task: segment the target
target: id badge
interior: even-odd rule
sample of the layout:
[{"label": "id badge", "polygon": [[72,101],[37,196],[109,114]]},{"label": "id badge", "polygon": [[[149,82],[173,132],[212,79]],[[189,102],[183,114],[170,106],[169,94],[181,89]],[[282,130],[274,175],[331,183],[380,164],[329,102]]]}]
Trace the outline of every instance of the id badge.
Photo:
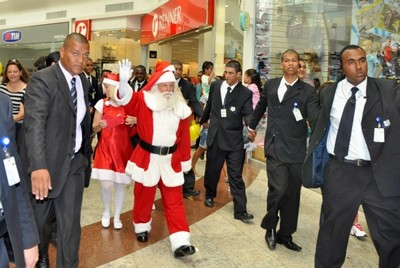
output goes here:
[{"label": "id badge", "polygon": [[15,162],[15,158],[14,157],[10,157],[3,160],[5,168],[6,174],[8,181],[9,186],[12,186],[20,182],[19,172],[18,171],[17,166]]},{"label": "id badge", "polygon": [[374,131],[374,142],[378,142],[381,143],[385,142],[384,129],[385,128],[375,128]]},{"label": "id badge", "polygon": [[301,113],[299,109],[295,107],[293,110],[293,113],[295,117],[296,121],[301,121],[303,118]]},{"label": "id badge", "polygon": [[227,113],[226,109],[221,109],[221,116],[222,118],[226,118],[227,117]]}]

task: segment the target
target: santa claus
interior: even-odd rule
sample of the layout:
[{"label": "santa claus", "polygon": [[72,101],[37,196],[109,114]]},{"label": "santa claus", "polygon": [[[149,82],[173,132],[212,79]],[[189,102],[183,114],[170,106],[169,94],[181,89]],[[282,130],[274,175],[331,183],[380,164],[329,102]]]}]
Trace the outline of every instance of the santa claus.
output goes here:
[{"label": "santa claus", "polygon": [[130,175],[135,182],[134,192],[133,222],[138,242],[148,242],[148,235],[151,230],[151,212],[157,186],[161,193],[166,220],[169,231],[172,250],[177,258],[193,254],[197,251],[190,243],[190,235],[183,202],[182,187],[184,180],[183,172],[189,171],[191,167],[189,124],[188,118],[191,114],[191,110],[187,105],[178,89],[173,71],[174,67],[165,61],[158,62],[154,73],[146,85],[141,91],[134,93],[127,82],[130,77],[131,64],[127,59],[119,62],[120,72],[120,83],[119,88],[115,95],[118,103],[124,105],[127,113],[137,117],[137,129],[140,139],[139,145],[135,149],[126,167],[126,173]]}]

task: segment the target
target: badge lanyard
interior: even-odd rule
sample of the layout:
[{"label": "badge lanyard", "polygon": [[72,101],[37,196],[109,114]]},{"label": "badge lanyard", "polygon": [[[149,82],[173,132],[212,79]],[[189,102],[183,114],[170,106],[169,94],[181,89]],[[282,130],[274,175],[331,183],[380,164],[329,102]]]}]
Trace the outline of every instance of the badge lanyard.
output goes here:
[{"label": "badge lanyard", "polygon": [[19,174],[15,160],[16,159],[12,156],[11,156],[8,150],[8,147],[10,143],[11,142],[9,137],[6,136],[0,139],[1,143],[3,146],[3,150],[6,158],[4,159],[3,160],[4,165],[9,186],[12,186],[20,182],[20,179]]}]

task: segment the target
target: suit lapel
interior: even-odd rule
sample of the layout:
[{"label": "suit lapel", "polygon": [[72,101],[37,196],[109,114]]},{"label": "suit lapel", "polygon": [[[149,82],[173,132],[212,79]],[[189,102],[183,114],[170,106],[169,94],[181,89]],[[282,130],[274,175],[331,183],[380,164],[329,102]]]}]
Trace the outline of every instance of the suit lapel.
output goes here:
[{"label": "suit lapel", "polygon": [[56,66],[56,74],[58,87],[60,90],[61,94],[72,111],[75,113],[75,109],[72,101],[69,84],[69,81],[67,81],[61,69],[58,65],[54,65]]},{"label": "suit lapel", "polygon": [[279,103],[278,90],[279,86],[281,82],[282,78],[278,79],[275,79],[271,81],[270,89],[270,93],[269,95],[273,98],[276,103]]},{"label": "suit lapel", "polygon": [[228,93],[228,91],[225,99],[225,103],[224,104],[225,106],[236,99],[240,94],[241,86],[242,84],[239,82],[231,93]]},{"label": "suit lapel", "polygon": [[302,89],[302,86],[299,79],[298,80],[293,86],[289,87],[287,91],[285,93],[283,97],[282,102],[284,102],[299,94],[301,89]]},{"label": "suit lapel", "polygon": [[367,92],[366,90],[367,97],[367,101],[366,101],[363,113],[363,119],[367,114],[375,105],[379,100],[379,93],[378,88],[374,82],[370,79],[368,79],[367,84]]}]

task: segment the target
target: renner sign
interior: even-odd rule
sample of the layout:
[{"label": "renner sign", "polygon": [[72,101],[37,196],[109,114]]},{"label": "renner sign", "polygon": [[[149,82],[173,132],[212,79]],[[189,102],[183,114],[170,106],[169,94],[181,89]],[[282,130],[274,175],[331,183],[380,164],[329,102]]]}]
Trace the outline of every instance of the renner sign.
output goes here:
[{"label": "renner sign", "polygon": [[142,18],[141,44],[144,45],[169,37],[207,25],[213,25],[213,0],[171,0],[162,6]]}]

